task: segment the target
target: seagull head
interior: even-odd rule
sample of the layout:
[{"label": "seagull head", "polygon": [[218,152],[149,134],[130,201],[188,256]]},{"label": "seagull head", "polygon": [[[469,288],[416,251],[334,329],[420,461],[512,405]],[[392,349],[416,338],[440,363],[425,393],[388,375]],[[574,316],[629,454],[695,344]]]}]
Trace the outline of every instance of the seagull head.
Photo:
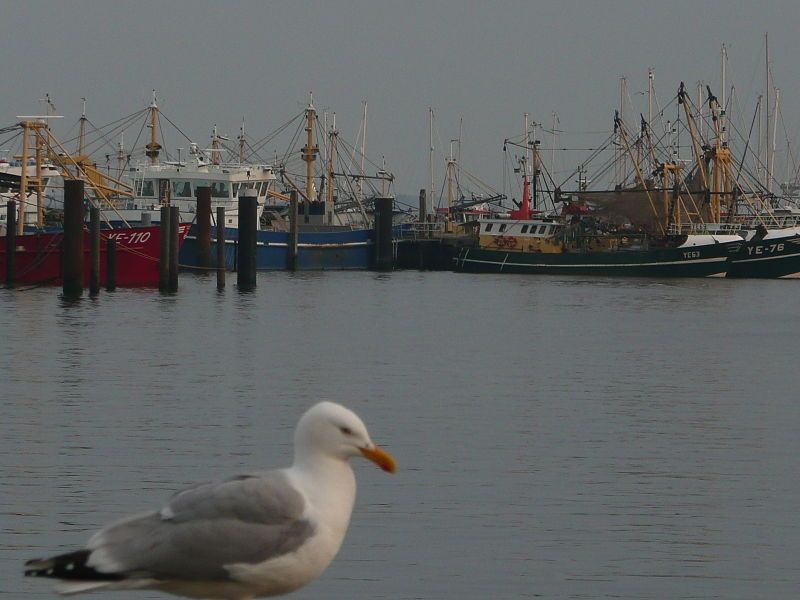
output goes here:
[{"label": "seagull head", "polygon": [[352,411],[338,404],[325,401],[312,406],[301,418],[297,426],[294,438],[296,454],[322,455],[347,461],[352,456],[363,456],[376,464],[385,471],[395,473],[396,463],[391,455],[374,444],[362,420]]}]

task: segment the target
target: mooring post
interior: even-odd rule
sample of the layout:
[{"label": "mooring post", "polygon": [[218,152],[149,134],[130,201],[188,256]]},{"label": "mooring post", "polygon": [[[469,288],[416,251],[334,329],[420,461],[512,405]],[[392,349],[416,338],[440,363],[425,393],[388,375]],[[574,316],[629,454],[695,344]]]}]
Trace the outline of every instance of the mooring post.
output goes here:
[{"label": "mooring post", "polygon": [[97,207],[90,207],[90,226],[89,230],[90,244],[90,295],[98,295],[100,288],[100,209]]},{"label": "mooring post", "polygon": [[374,260],[375,270],[380,271],[391,271],[393,267],[392,230],[392,216],[393,198],[376,198],[374,206],[375,246]]},{"label": "mooring post", "polygon": [[216,213],[217,217],[216,228],[216,258],[217,286],[220,290],[225,288],[225,273],[226,269],[225,250],[225,208],[218,205]]},{"label": "mooring post", "polygon": [[211,202],[210,187],[206,186],[201,186],[196,188],[197,213],[197,229],[198,259],[199,265],[203,268],[207,268],[211,267]]},{"label": "mooring post", "polygon": [[168,291],[169,285],[169,261],[170,239],[170,213],[169,206],[161,206],[160,211],[160,244],[159,267],[159,290],[163,292]]},{"label": "mooring post", "polygon": [[116,240],[109,238],[106,242],[106,287],[107,291],[114,291],[116,288]]},{"label": "mooring post", "polygon": [[170,218],[169,233],[170,237],[169,260],[169,292],[176,292],[178,288],[179,257],[180,241],[180,209],[176,206],[170,206]]},{"label": "mooring post", "polygon": [[290,228],[287,247],[287,269],[294,272],[297,268],[298,256],[299,223],[298,220],[298,200],[296,191],[291,191],[290,196],[290,203],[289,222]]},{"label": "mooring post", "polygon": [[80,296],[83,291],[83,240],[84,208],[83,204],[84,194],[84,181],[75,179],[66,179],[64,183],[64,233],[62,251],[63,273],[63,292],[65,296]]},{"label": "mooring post", "polygon": [[6,243],[6,279],[5,284],[12,287],[15,279],[15,273],[16,233],[16,202],[10,199],[7,203]]},{"label": "mooring post", "polygon": [[238,199],[239,207],[239,226],[237,280],[238,286],[243,289],[249,289],[256,286],[256,271],[257,229],[258,218],[257,211],[257,198],[256,191],[252,189],[240,190]]}]

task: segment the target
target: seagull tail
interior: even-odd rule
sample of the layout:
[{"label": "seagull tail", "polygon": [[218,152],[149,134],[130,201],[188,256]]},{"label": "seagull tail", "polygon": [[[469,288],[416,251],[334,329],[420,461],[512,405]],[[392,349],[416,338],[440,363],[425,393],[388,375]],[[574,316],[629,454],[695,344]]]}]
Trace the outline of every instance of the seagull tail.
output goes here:
[{"label": "seagull tail", "polygon": [[62,580],[55,588],[60,594],[69,595],[84,592],[94,591],[108,587],[123,579],[123,575],[111,573],[102,573],[87,564],[91,550],[81,550],[71,553],[60,555],[45,559],[35,559],[26,561],[24,576],[35,577],[53,578]]}]

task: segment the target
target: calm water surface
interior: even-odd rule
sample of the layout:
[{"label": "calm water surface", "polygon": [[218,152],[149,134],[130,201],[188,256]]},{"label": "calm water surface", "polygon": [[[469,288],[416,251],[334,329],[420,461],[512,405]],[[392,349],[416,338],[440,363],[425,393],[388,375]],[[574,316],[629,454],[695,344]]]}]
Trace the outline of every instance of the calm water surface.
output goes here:
[{"label": "calm water surface", "polygon": [[[54,289],[0,292],[0,461],[3,477],[0,486],[0,594],[7,598],[54,598],[47,582],[22,578],[24,559],[75,548],[102,524],[131,512],[158,507],[176,488],[243,470],[288,465],[293,427],[302,411],[320,398],[343,402],[364,416],[374,439],[395,453],[402,469],[393,478],[358,460],[359,500],[344,547],[322,579],[293,595],[299,599],[670,598],[793,598],[800,592],[800,468],[798,344],[800,288],[795,282],[613,280],[408,273],[261,274],[255,293],[239,294],[233,277],[222,294],[211,279],[184,276],[177,296],[125,290],[67,304]],[[130,599],[164,598],[154,592],[123,594]]]}]

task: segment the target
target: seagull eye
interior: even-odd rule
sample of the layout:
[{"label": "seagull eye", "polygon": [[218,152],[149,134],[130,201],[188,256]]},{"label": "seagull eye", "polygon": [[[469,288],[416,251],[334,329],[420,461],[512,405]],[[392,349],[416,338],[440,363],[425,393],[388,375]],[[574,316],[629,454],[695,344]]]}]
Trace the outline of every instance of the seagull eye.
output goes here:
[{"label": "seagull eye", "polygon": [[349,436],[353,435],[353,432],[351,428],[345,426],[341,426],[340,428],[339,426],[340,431],[345,435]]}]

